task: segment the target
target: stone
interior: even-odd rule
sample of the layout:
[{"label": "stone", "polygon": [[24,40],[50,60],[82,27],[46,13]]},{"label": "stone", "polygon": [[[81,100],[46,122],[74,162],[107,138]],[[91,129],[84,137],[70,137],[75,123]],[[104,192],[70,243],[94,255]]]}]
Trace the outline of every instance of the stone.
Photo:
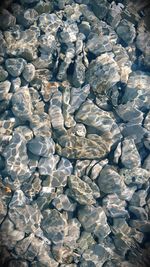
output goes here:
[{"label": "stone", "polygon": [[38,25],[39,27],[44,33],[49,32],[55,35],[56,34],[58,29],[62,23],[61,19],[54,13],[48,14],[44,13],[39,16],[39,23]]},{"label": "stone", "polygon": [[14,129],[15,131],[16,132],[17,132],[23,135],[25,138],[27,142],[31,140],[33,137],[33,133],[31,129],[30,131],[30,128],[26,126],[19,126]]},{"label": "stone", "polygon": [[17,22],[23,26],[23,27],[27,28],[34,24],[34,23],[37,19],[38,18],[38,14],[36,10],[32,8],[28,8],[30,9],[23,11],[18,14],[17,18]]},{"label": "stone", "polygon": [[60,194],[58,197],[54,198],[54,201],[53,199],[52,203],[57,210],[60,211],[62,210],[69,211],[73,212],[75,210],[76,206],[77,205],[72,202],[71,201],[68,197],[68,196],[64,194]]},{"label": "stone", "polygon": [[126,169],[124,168],[120,170],[120,174],[124,176],[124,181],[128,186],[130,185],[134,185],[138,187],[140,189],[144,183],[145,184],[149,179],[149,172],[146,170],[142,168],[135,167],[132,169]]},{"label": "stone", "polygon": [[4,82],[7,78],[8,77],[8,73],[1,65],[0,68],[0,82]]},{"label": "stone", "polygon": [[129,206],[129,213],[131,213],[131,215],[136,217],[137,221],[138,220],[144,221],[142,220],[148,220],[148,216],[144,208],[140,207],[133,206]]},{"label": "stone", "polygon": [[141,163],[140,155],[139,154],[135,144],[134,139],[127,139],[127,138],[123,140],[122,144],[122,148],[121,161],[125,168],[127,168],[131,169],[135,167],[140,167]]},{"label": "stone", "polygon": [[50,138],[42,136],[36,136],[36,137],[29,141],[27,145],[28,148],[30,152],[31,152],[35,155],[44,157],[48,157],[51,155],[49,154],[54,154],[55,152],[55,144],[52,138]]},{"label": "stone", "polygon": [[12,208],[24,206],[26,203],[26,198],[22,190],[16,190],[14,193],[12,198],[9,204],[9,208],[11,209]]},{"label": "stone", "polygon": [[145,134],[143,142],[144,142],[144,146],[149,150],[150,150],[150,134],[148,133],[146,134]]},{"label": "stone", "polygon": [[134,193],[130,201],[130,205],[135,206],[142,207],[146,205],[146,201],[147,193],[146,191],[141,189],[142,190],[139,190],[135,192]]},{"label": "stone", "polygon": [[121,105],[123,104],[118,105],[116,109],[115,109],[120,118],[125,122],[130,122],[134,123],[141,124],[143,120],[143,114],[144,116],[143,112],[142,112],[134,106],[132,102],[130,102],[126,104]]},{"label": "stone", "polygon": [[86,126],[85,128],[84,124],[80,123],[77,123],[74,128],[75,132],[76,135],[80,137],[85,137],[86,135]]},{"label": "stone", "polygon": [[68,246],[68,248],[61,245],[54,245],[52,248],[52,253],[55,260],[59,263],[63,263],[67,264],[68,262],[68,264],[72,263],[73,259],[73,254],[70,248]]},{"label": "stone", "polygon": [[85,69],[86,69],[83,63],[82,64],[82,60],[83,56],[81,54],[81,56],[79,55],[76,60],[75,63],[73,77],[73,84],[75,87],[79,87],[82,86],[85,80]]},{"label": "stone", "polygon": [[144,65],[145,65],[149,67],[149,58],[150,54],[149,47],[149,42],[150,34],[147,30],[146,32],[143,26],[143,29],[139,30],[137,35],[136,42],[136,47],[143,53],[144,59],[143,57]]},{"label": "stone", "polygon": [[8,58],[10,59],[6,59],[5,64],[7,70],[10,75],[14,77],[20,76],[22,72],[24,69],[26,62],[23,58]]},{"label": "stone", "polygon": [[136,34],[136,33],[135,29],[134,24],[133,24],[125,19],[122,19],[117,27],[116,31],[119,37],[128,45],[132,43],[135,38]]},{"label": "stone", "polygon": [[57,79],[60,81],[67,80],[67,73],[68,75],[67,71],[69,71],[69,67],[70,67],[74,57],[75,57],[75,48],[74,44],[70,43],[70,44],[67,49],[65,55],[63,54],[61,54],[61,63],[59,67],[59,70],[57,75]]},{"label": "stone", "polygon": [[91,188],[93,190],[93,194],[94,198],[99,198],[100,196],[100,192],[99,188],[95,182],[91,180],[88,176],[84,175],[82,178],[82,180],[88,184]]},{"label": "stone", "polygon": [[76,88],[72,87],[71,90],[70,95],[71,93],[70,98],[70,106],[69,113],[71,113],[71,114],[75,112],[81,105],[86,99],[88,96],[90,92],[90,85],[88,84],[86,85],[81,88]]},{"label": "stone", "polygon": [[84,266],[91,267],[89,266],[94,267],[102,267],[105,262],[110,258],[110,254],[109,253],[102,245],[98,244],[95,244],[93,245],[83,253],[82,257],[83,261],[84,264],[84,260],[86,265],[85,265],[81,263],[81,266],[84,267]]},{"label": "stone", "polygon": [[64,237],[64,245],[67,247],[72,248],[70,249],[75,250],[77,246],[77,242],[80,236],[80,229],[81,225],[77,218],[73,218],[73,219],[68,220],[68,223],[65,236]]},{"label": "stone", "polygon": [[67,225],[66,219],[63,216],[60,212],[54,209],[52,210],[47,210],[43,211],[43,218],[41,222],[41,227],[43,230],[47,238],[51,240],[54,244],[62,244],[64,237],[65,233],[65,229]]},{"label": "stone", "polygon": [[59,139],[59,144],[56,144],[56,150],[58,154],[69,159],[97,159],[101,158],[108,153],[108,151],[109,147],[105,145],[103,138],[100,137],[99,139],[99,143],[96,142],[92,140],[87,139],[89,138],[80,137],[73,135],[69,136],[65,135],[60,138]]},{"label": "stone", "polygon": [[123,190],[124,186],[124,182],[122,177],[119,174],[113,167],[109,165],[105,165],[101,171],[99,176],[98,179],[98,183],[100,190],[101,191],[107,194],[113,193],[120,194]]},{"label": "stone", "polygon": [[0,82],[0,100],[7,100],[9,91],[10,89],[11,83],[7,80],[3,82]]},{"label": "stone", "polygon": [[107,223],[107,218],[104,211],[101,207],[97,207],[86,205],[85,206],[80,208],[78,212],[78,218],[84,229],[88,232],[92,233],[96,236],[101,240],[102,240],[111,232],[108,224]]},{"label": "stone", "polygon": [[97,179],[100,173],[100,172],[104,166],[104,164],[105,166],[108,162],[107,158],[106,160],[103,160],[95,164],[94,165],[90,171],[90,174],[89,175],[92,180],[93,180]]},{"label": "stone", "polygon": [[71,43],[76,41],[77,40],[77,36],[78,32],[79,31],[76,23],[68,23],[68,21],[66,21],[63,26],[62,32],[60,34],[61,42],[63,43],[67,43],[71,42]]},{"label": "stone", "polygon": [[68,177],[68,178],[69,196],[79,203],[79,204],[83,205],[90,204],[88,205],[95,203],[95,200],[93,196],[94,193],[92,189],[87,183],[83,181],[78,177],[74,175],[72,175]]},{"label": "stone", "polygon": [[31,118],[33,109],[32,105],[30,92],[28,88],[27,87],[19,89],[16,93],[14,93],[11,100],[12,104],[12,110],[13,114],[21,120],[25,121],[28,120],[28,122]]},{"label": "stone", "polygon": [[13,136],[8,145],[5,149],[3,155],[5,157],[6,163],[6,169],[8,173],[14,181],[15,180],[17,176],[20,180],[28,179],[31,175],[30,171],[28,167],[28,159],[27,154],[26,141],[24,137],[19,133],[14,132]]},{"label": "stone", "polygon": [[123,217],[127,218],[128,216],[128,211],[124,208],[126,208],[126,202],[122,200],[119,199],[117,195],[118,194],[109,194],[108,196],[104,197],[102,201],[103,203],[103,208],[105,208],[106,214],[106,215],[111,217],[112,218]]},{"label": "stone", "polygon": [[18,266],[23,267],[28,267],[29,266],[27,261],[15,260],[11,260],[9,263],[8,267],[20,267]]},{"label": "stone", "polygon": [[76,176],[81,177],[86,174],[86,169],[90,163],[90,160],[84,160],[80,161],[82,160],[77,160],[75,165],[73,174]]},{"label": "stone", "polygon": [[150,170],[150,155],[149,155],[145,158],[142,168],[143,168],[147,170]]},{"label": "stone", "polygon": [[104,18],[105,18],[106,14],[107,14],[109,5],[107,1],[105,0],[96,0],[92,1],[90,0],[90,3],[92,7],[92,9],[94,13],[100,20]]},{"label": "stone", "polygon": [[112,53],[104,53],[100,56],[99,56],[94,60],[92,60],[87,71],[86,72],[86,80],[91,86],[94,92],[101,94],[106,92],[113,86],[118,82],[120,81],[119,68],[119,67],[114,59],[113,60],[114,54]]},{"label": "stone", "polygon": [[100,36],[97,34],[90,33],[88,36],[88,40],[86,46],[87,51],[89,51],[94,54],[94,55],[99,56],[103,53],[112,51],[112,45],[113,44],[109,43],[109,37],[104,35],[105,36]]},{"label": "stone", "polygon": [[120,3],[117,3],[117,4],[114,2],[112,2],[109,8],[109,11],[107,17],[107,22],[114,30],[117,27],[121,19],[122,8],[123,8]]},{"label": "stone", "polygon": [[38,167],[40,175],[51,175],[51,174],[55,167],[59,159],[57,155],[50,155],[50,156],[46,158],[42,157],[40,159],[38,165]]},{"label": "stone", "polygon": [[6,9],[2,8],[4,9],[1,9],[0,19],[1,23],[0,25],[0,29],[4,31],[10,28],[11,27],[15,26],[16,22],[16,18]]},{"label": "stone", "polygon": [[35,75],[35,68],[33,64],[29,63],[26,65],[25,66],[22,74],[24,79],[28,82],[30,82],[34,79]]}]

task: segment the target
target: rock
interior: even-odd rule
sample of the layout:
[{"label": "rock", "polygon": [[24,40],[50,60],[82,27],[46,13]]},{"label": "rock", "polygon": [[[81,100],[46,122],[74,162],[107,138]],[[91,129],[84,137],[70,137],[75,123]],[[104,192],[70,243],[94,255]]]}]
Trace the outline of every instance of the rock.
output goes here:
[{"label": "rock", "polygon": [[148,155],[145,159],[142,167],[147,170],[150,170],[150,155]]},{"label": "rock", "polygon": [[4,82],[7,78],[8,77],[8,73],[1,65],[0,68],[0,82]]},{"label": "rock", "polygon": [[120,174],[124,176],[124,180],[125,182],[128,186],[130,185],[134,185],[138,187],[138,188],[142,188],[140,187],[147,182],[149,178],[149,172],[146,170],[142,168],[135,167],[132,169],[124,169],[124,168],[120,170]]},{"label": "rock", "polygon": [[[66,231],[67,229],[64,239],[64,244],[65,246],[70,248],[72,249],[76,249],[77,245],[77,242],[80,236],[80,229],[81,225],[77,218],[73,218],[73,219],[68,220],[68,225]],[[79,256],[78,254],[75,256]]]},{"label": "rock", "polygon": [[76,204],[73,204],[73,202],[71,202],[67,195],[63,194],[61,194],[58,197],[54,198],[53,202],[52,200],[52,203],[57,210],[59,211],[63,210],[68,211],[74,211],[76,207]]},{"label": "rock", "polygon": [[139,154],[133,139],[129,138],[131,139],[124,139],[122,143],[122,148],[121,161],[125,168],[127,168],[131,169],[135,167],[140,167],[141,163],[140,155]]},{"label": "rock", "polygon": [[28,88],[25,87],[20,89],[15,93],[13,95],[11,100],[12,104],[12,110],[13,114],[21,120],[26,121],[31,119],[33,109],[31,100],[31,96]]},{"label": "rock", "polygon": [[26,62],[23,58],[9,58],[11,59],[6,59],[5,65],[8,72],[8,73],[14,77],[20,76],[25,66]]},{"label": "rock", "polygon": [[133,24],[125,19],[122,19],[117,27],[116,31],[120,38],[128,45],[132,43],[136,36],[136,32],[135,29],[134,24]]},{"label": "rock", "polygon": [[14,132],[12,139],[11,139],[9,144],[5,149],[4,153],[3,154],[5,158],[6,162],[6,169],[8,173],[14,181],[16,179],[16,175],[20,180],[28,179],[31,175],[30,171],[28,167],[28,161],[26,145],[26,141],[24,137],[19,133]]},{"label": "rock", "polygon": [[23,135],[24,135],[25,138],[27,142],[33,138],[33,132],[30,130],[31,129],[26,126],[19,126],[15,128],[15,132],[17,132]]},{"label": "rock", "polygon": [[107,17],[107,22],[114,30],[117,27],[121,19],[122,8],[123,8],[120,3],[116,4],[115,2],[112,2],[109,8],[109,11]]},{"label": "rock", "polygon": [[29,266],[27,261],[15,260],[11,260],[9,263],[8,267],[28,267]]},{"label": "rock", "polygon": [[146,32],[143,26],[143,29],[139,30],[137,35],[136,42],[136,47],[142,52],[144,57],[143,62],[144,60],[144,65],[148,66],[149,68],[149,56],[150,58],[149,43],[150,34],[147,30]]},{"label": "rock", "polygon": [[113,167],[109,165],[105,165],[103,169],[101,171],[98,179],[98,183],[100,190],[101,191],[107,194],[113,193],[120,194],[121,194],[124,188],[124,183],[123,179],[119,174]]},{"label": "rock", "polygon": [[103,53],[102,55],[98,57],[94,60],[92,60],[87,71],[86,72],[86,80],[91,86],[94,91],[95,92],[99,94],[105,93],[106,92],[113,86],[118,82],[120,81],[119,68],[119,67],[116,62],[113,58],[114,57],[113,53]]},{"label": "rock", "polygon": [[[103,246],[99,244],[94,244],[96,245],[93,245],[83,253],[82,257],[83,259],[83,266],[81,262],[81,265],[82,267],[86,266],[88,267],[92,266],[90,267],[102,267],[103,265],[110,257],[109,253]],[[87,265],[84,265],[84,261],[85,263]]]},{"label": "rock", "polygon": [[42,157],[41,157],[40,161],[39,159],[38,167],[40,175],[50,175],[54,169],[59,159],[57,155],[53,156],[55,155],[49,155],[51,156],[46,158]]},{"label": "rock", "polygon": [[43,211],[43,218],[41,223],[41,227],[43,230],[47,238],[51,240],[54,244],[62,244],[64,238],[65,230],[67,223],[65,219],[61,213],[54,209],[52,210],[47,210]]},{"label": "rock", "polygon": [[70,95],[71,93],[70,98],[70,104],[69,113],[71,113],[71,114],[75,112],[86,99],[88,96],[90,92],[90,87],[88,83],[87,85],[86,85],[81,88],[76,88],[72,87],[71,90]]},{"label": "rock", "polygon": [[10,89],[11,83],[7,80],[3,82],[0,82],[0,100],[7,100],[8,98],[8,94]]},{"label": "rock", "polygon": [[74,71],[73,76],[73,84],[75,87],[79,87],[82,86],[85,80],[85,69],[86,69],[83,63],[82,62],[83,57],[81,54],[81,56],[79,55],[76,60],[75,63]]},{"label": "rock", "polygon": [[44,33],[49,32],[55,35],[56,34],[58,29],[62,23],[61,19],[54,13],[48,14],[44,13],[39,16],[39,23],[38,25],[39,27]]},{"label": "rock", "polygon": [[38,14],[36,10],[32,8],[28,8],[30,9],[23,11],[18,14],[17,18],[17,22],[23,26],[23,27],[27,28],[34,24],[35,21],[37,20]]},{"label": "rock", "polygon": [[63,26],[62,32],[60,34],[61,42],[63,43],[67,43],[71,42],[72,43],[76,41],[77,40],[77,36],[78,32],[79,31],[76,23],[68,23],[68,21],[66,21]]},{"label": "rock", "polygon": [[68,248],[61,245],[56,245],[52,247],[52,253],[55,260],[57,260],[57,262],[61,263],[70,264],[73,260],[73,254],[70,248],[68,246]]},{"label": "rock", "polygon": [[33,64],[29,63],[26,65],[25,66],[22,74],[24,79],[28,82],[30,82],[34,79],[35,73],[35,68]]},{"label": "rock", "polygon": [[0,25],[0,29],[4,31],[10,28],[11,27],[13,27],[16,23],[16,19],[9,11],[5,9],[1,9],[0,19],[1,23]]},{"label": "rock", "polygon": [[93,196],[94,193],[90,186],[85,182],[80,179],[79,177],[72,175],[68,177],[69,195],[72,198],[76,200],[79,204],[83,205],[90,204],[88,205],[95,203],[95,200]]},{"label": "rock", "polygon": [[39,156],[48,157],[51,155],[49,154],[54,154],[55,152],[55,145],[54,141],[50,138],[42,136],[36,136],[36,137],[28,142],[27,146],[30,152],[31,152],[35,155]]},{"label": "rock", "polygon": [[86,135],[86,127],[83,125],[85,124],[77,123],[74,128],[75,130],[75,134],[80,137],[85,137]]},{"label": "rock", "polygon": [[99,143],[98,143],[93,140],[89,140],[88,138],[80,137],[73,135],[69,136],[65,135],[60,138],[59,139],[59,144],[56,144],[56,150],[58,154],[69,159],[97,159],[101,158],[108,153],[108,146],[105,145],[103,138],[99,138]]},{"label": "rock", "polygon": [[129,103],[122,105],[123,104],[118,105],[116,109],[115,109],[120,118],[124,120],[124,122],[132,122],[132,124],[134,123],[141,124],[143,120],[143,112],[142,112],[134,106],[132,102],[129,102]]},{"label": "rock", "polygon": [[5,31],[4,36],[5,34],[5,39],[7,43],[7,53],[12,56],[22,57],[23,58],[30,61],[31,60],[33,60],[37,58],[37,53],[38,39],[37,39],[39,36],[39,29],[34,26],[31,26],[30,28],[24,31],[19,30],[14,34],[13,30],[9,31]]},{"label": "rock", "polygon": [[11,209],[12,208],[24,206],[26,203],[26,199],[24,194],[22,190],[16,190],[14,193],[12,198],[9,204],[9,208]]},{"label": "rock", "polygon": [[131,215],[136,217],[137,221],[138,220],[144,221],[142,220],[148,220],[148,216],[144,208],[140,207],[133,206],[129,206],[129,213],[131,213]]},{"label": "rock", "polygon": [[99,198],[100,196],[100,192],[99,188],[96,183],[89,178],[89,177],[84,175],[82,178],[82,180],[88,184],[91,188],[93,190],[93,194],[94,198]]},{"label": "rock", "polygon": [[101,19],[105,18],[106,14],[107,14],[109,5],[107,1],[105,0],[96,0],[92,1],[90,0],[90,3],[92,7],[92,9],[96,16],[100,19]]},{"label": "rock", "polygon": [[138,206],[141,207],[145,206],[146,202],[147,192],[144,190],[139,190],[135,192],[134,193],[130,201],[130,205],[134,206]]},{"label": "rock", "polygon": [[109,43],[109,37],[104,35],[105,36],[100,36],[97,34],[90,33],[88,37],[88,40],[86,45],[86,49],[92,53],[97,56],[99,56],[103,53],[112,51],[112,45],[113,44]]},{"label": "rock", "polygon": [[103,209],[104,207],[106,211],[106,215],[112,217],[110,218],[124,217],[128,217],[128,212],[129,211],[125,210],[126,206],[126,202],[119,199],[117,195],[118,194],[109,194],[109,195],[103,198]]},{"label": "rock", "polygon": [[79,209],[78,214],[78,218],[80,222],[86,231],[92,233],[96,236],[101,239],[104,239],[110,233],[110,229],[107,223],[107,218],[105,214],[105,213],[101,207],[98,207],[90,206],[87,205]]}]

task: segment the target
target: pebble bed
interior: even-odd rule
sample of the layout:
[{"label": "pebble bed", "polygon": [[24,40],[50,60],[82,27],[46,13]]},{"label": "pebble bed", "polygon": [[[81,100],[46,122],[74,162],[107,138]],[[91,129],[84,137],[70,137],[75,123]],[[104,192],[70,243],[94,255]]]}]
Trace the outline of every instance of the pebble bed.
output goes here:
[{"label": "pebble bed", "polygon": [[125,1],[89,0],[20,0],[9,3],[9,7],[4,6],[0,11],[0,199],[0,267],[138,267],[149,266],[148,252],[150,248],[150,192],[149,188],[150,174],[150,33],[143,22],[141,13],[137,13],[135,8],[127,5]]}]

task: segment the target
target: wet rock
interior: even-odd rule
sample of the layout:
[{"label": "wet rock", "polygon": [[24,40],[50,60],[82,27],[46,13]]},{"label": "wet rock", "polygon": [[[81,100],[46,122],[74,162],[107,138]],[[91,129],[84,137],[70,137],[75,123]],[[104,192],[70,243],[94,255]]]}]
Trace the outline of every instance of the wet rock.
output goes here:
[{"label": "wet rock", "polygon": [[141,124],[143,120],[143,114],[140,110],[136,108],[136,105],[135,107],[131,101],[130,103],[129,103],[122,105],[123,104],[117,106],[116,111],[120,118],[124,120],[124,122],[130,122],[134,123],[132,122],[139,124],[137,123]]},{"label": "wet rock", "polygon": [[87,205],[79,209],[78,214],[78,218],[80,222],[84,228],[87,232],[94,233],[98,238],[103,239],[108,235],[109,235],[110,231],[109,225],[107,223],[107,218],[104,211],[101,207],[87,206]]},{"label": "wet rock", "polygon": [[86,45],[86,49],[93,53],[94,55],[99,56],[103,53],[112,51],[112,46],[110,42],[109,44],[109,37],[107,36],[100,36],[97,34],[95,34],[91,33],[90,35],[89,33],[88,40]]},{"label": "wet rock", "polygon": [[143,62],[144,60],[144,65],[148,66],[149,68],[149,59],[150,55],[149,48],[149,43],[150,33],[147,31],[145,32],[144,26],[140,31],[139,29],[136,40],[136,45],[139,50],[142,51],[144,57]]},{"label": "wet rock", "polygon": [[27,142],[33,138],[33,133],[30,129],[29,127],[25,126],[19,126],[14,129],[15,131],[16,132],[21,133],[19,134],[24,135],[25,138]]},{"label": "wet rock", "polygon": [[78,56],[75,62],[75,66],[73,76],[73,85],[77,87],[82,86],[83,82],[84,84],[85,78],[85,67],[83,63],[82,62],[82,57],[83,59],[82,55],[80,56]]},{"label": "wet rock", "polygon": [[106,92],[113,86],[118,82],[120,81],[119,68],[115,60],[113,59],[114,55],[112,54],[105,53],[103,54],[95,59],[96,60],[92,60],[86,73],[86,79],[87,81],[91,86],[94,91],[99,94]]},{"label": "wet rock", "polygon": [[98,180],[98,184],[99,184],[100,191],[104,191],[103,192],[108,194],[111,193],[121,194],[124,188],[124,183],[123,179],[119,174],[112,166],[108,165],[104,166],[104,167],[100,173]]},{"label": "wet rock", "polygon": [[100,196],[100,192],[99,188],[95,182],[91,180],[88,176],[84,176],[83,175],[82,180],[88,184],[91,188],[93,190],[93,194],[94,198],[99,198]]},{"label": "wet rock", "polygon": [[49,32],[55,35],[56,34],[58,29],[62,23],[61,19],[54,13],[48,14],[44,13],[39,16],[39,23],[38,25],[39,27],[44,33]]},{"label": "wet rock", "polygon": [[139,155],[138,151],[134,142],[134,139],[124,139],[122,143],[122,148],[121,161],[124,166],[125,167],[131,169],[135,167],[140,167],[141,163],[140,155]]},{"label": "wet rock", "polygon": [[129,206],[129,211],[132,215],[136,217],[136,219],[141,220],[141,221],[144,220],[148,220],[148,216],[144,208],[141,207]]},{"label": "wet rock", "polygon": [[35,73],[35,68],[33,64],[29,63],[26,65],[25,66],[22,74],[24,79],[28,82],[30,82],[34,79]]},{"label": "wet rock", "polygon": [[12,260],[10,261],[8,266],[11,267],[20,267],[18,266],[23,267],[28,267],[28,265],[29,267],[28,262],[19,260]]},{"label": "wet rock", "polygon": [[9,204],[9,208],[12,208],[24,206],[26,203],[26,199],[24,194],[22,190],[16,190],[14,193],[12,198]]},{"label": "wet rock", "polygon": [[31,119],[33,107],[32,106],[31,98],[30,94],[29,89],[25,87],[19,90],[15,93],[13,95],[11,100],[12,104],[12,110],[14,115],[20,119],[24,121],[29,120]]},{"label": "wet rock", "polygon": [[9,28],[14,26],[16,22],[16,18],[7,10],[5,9],[1,9],[0,20],[1,21],[0,28],[1,30],[5,30],[9,29]]},{"label": "wet rock", "polygon": [[88,138],[80,137],[73,135],[69,136],[65,135],[58,139],[60,140],[59,141],[60,145],[56,144],[56,150],[58,154],[69,159],[94,159],[92,158],[96,159],[101,158],[108,153],[108,146],[105,145],[103,138],[100,138],[98,143],[93,140],[89,140]]},{"label": "wet rock", "polygon": [[27,28],[34,24],[34,23],[37,19],[38,14],[36,10],[32,8],[28,8],[30,9],[23,11],[18,14],[17,18],[17,22],[26,28]]},{"label": "wet rock", "polygon": [[63,26],[63,29],[61,33],[60,34],[61,42],[63,43],[67,43],[71,42],[71,43],[76,41],[77,40],[77,36],[78,32],[79,31],[76,23],[68,23],[68,21],[66,21]]},{"label": "wet rock", "polygon": [[20,76],[25,66],[26,62],[24,59],[20,58],[9,58],[11,59],[6,59],[5,64],[7,70],[9,74],[10,74],[14,77]]},{"label": "wet rock", "polygon": [[28,159],[27,154],[26,141],[24,137],[19,133],[14,133],[12,139],[11,139],[9,144],[5,149],[5,150],[3,154],[5,158],[6,162],[6,169],[8,173],[11,177],[14,181],[15,180],[17,176],[20,180],[23,180],[29,178],[31,174],[28,167]]},{"label": "wet rock", "polygon": [[55,209],[53,210],[45,210],[43,213],[43,219],[41,223],[41,226],[44,232],[48,239],[49,239],[55,244],[62,244],[65,232],[65,228],[67,225],[66,226],[66,221],[62,214],[56,210]]},{"label": "wet rock", "polygon": [[107,9],[109,5],[107,1],[105,0],[96,0],[92,1],[90,0],[90,3],[92,7],[92,9],[95,14],[99,19],[103,19],[106,15],[108,11],[108,9]]},{"label": "wet rock", "polygon": [[81,88],[71,88],[70,97],[70,107],[69,111],[71,114],[75,112],[86,99],[88,96],[90,92],[90,86],[88,85],[86,85]]},{"label": "wet rock", "polygon": [[68,180],[69,192],[69,196],[71,196],[71,198],[75,199],[79,204],[83,205],[90,204],[88,205],[95,203],[95,198],[94,200],[93,194],[94,194],[92,189],[91,188],[86,182],[82,181],[79,177],[72,175],[70,176],[69,176]]},{"label": "wet rock", "polygon": [[86,135],[86,126],[85,128],[84,124],[78,123],[76,124],[74,130],[75,128],[75,134],[81,137],[85,137]]},{"label": "wet rock", "polygon": [[0,100],[7,100],[8,98],[8,93],[10,89],[11,83],[7,80],[3,82],[0,82]]},{"label": "wet rock", "polygon": [[73,261],[73,257],[72,253],[73,254],[70,248],[68,246],[68,248],[61,245],[56,245],[52,247],[52,253],[54,257],[55,260],[57,260],[57,262],[62,263],[68,264],[72,262]]},{"label": "wet rock", "polygon": [[132,43],[135,38],[136,34],[136,33],[135,29],[134,24],[133,24],[125,19],[121,20],[121,21],[117,27],[116,32],[117,30],[117,33],[122,40],[128,45]]},{"label": "wet rock", "polygon": [[148,155],[145,159],[142,167],[147,170],[150,170],[150,155]]},{"label": "wet rock", "polygon": [[124,176],[124,180],[127,185],[134,185],[138,187],[138,188],[142,188],[140,187],[147,182],[149,178],[149,172],[146,170],[142,168],[135,167],[132,169],[122,169],[120,170],[120,174]]},{"label": "wet rock", "polygon": [[49,155],[51,156],[46,158],[42,157],[39,161],[38,165],[39,173],[42,175],[50,175],[54,169],[59,159],[57,155],[53,156],[55,155]]},{"label": "wet rock", "polygon": [[[84,266],[90,267],[88,266],[96,267],[94,266],[98,267],[102,267],[106,260],[107,261],[110,257],[109,253],[102,245],[98,244],[94,244],[96,245],[93,245],[83,253],[82,257],[83,259],[83,264],[81,261],[81,265],[82,267]],[[85,265],[84,264],[85,262]]]},{"label": "wet rock", "polygon": [[117,27],[121,19],[122,8],[123,8],[120,3],[116,4],[115,2],[112,2],[109,8],[109,11],[107,17],[107,22],[114,30]]},{"label": "wet rock", "polygon": [[63,194],[60,194],[58,197],[54,198],[53,202],[52,203],[58,211],[64,210],[67,211],[74,211],[76,206],[76,205],[72,203],[74,202],[71,202],[67,195]]},{"label": "wet rock", "polygon": [[0,82],[4,82],[7,78],[8,77],[8,73],[1,65],[0,68]]},{"label": "wet rock", "polygon": [[117,195],[115,194],[109,194],[109,195],[103,198],[103,209],[104,207],[106,211],[106,215],[112,217],[110,218],[124,217],[128,217],[128,212],[129,211],[125,210],[126,206],[126,202],[119,199]]},{"label": "wet rock", "polygon": [[54,154],[55,150],[55,145],[54,141],[50,138],[41,136],[36,136],[35,138],[29,141],[27,146],[30,152],[31,152],[35,155],[39,156],[48,157],[51,155],[49,154]]},{"label": "wet rock", "polygon": [[144,205],[145,207],[146,201],[147,192],[144,190],[139,190],[135,192],[134,193],[130,201],[130,205],[143,207]]},{"label": "wet rock", "polygon": [[73,218],[73,219],[68,220],[68,223],[65,236],[64,239],[64,244],[65,246],[70,248],[72,249],[76,249],[77,245],[77,240],[79,239],[80,235],[80,229],[81,225],[77,218]]}]

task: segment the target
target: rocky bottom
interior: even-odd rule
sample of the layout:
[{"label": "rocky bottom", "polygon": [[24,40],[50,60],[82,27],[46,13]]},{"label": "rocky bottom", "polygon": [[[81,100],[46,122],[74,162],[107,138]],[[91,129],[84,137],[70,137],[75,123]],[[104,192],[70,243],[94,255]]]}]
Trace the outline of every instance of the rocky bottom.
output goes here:
[{"label": "rocky bottom", "polygon": [[150,34],[143,21],[144,12],[125,1],[89,0],[20,0],[8,1],[0,10],[0,199],[0,267],[136,267],[150,266],[150,192],[149,188],[150,174]]}]

